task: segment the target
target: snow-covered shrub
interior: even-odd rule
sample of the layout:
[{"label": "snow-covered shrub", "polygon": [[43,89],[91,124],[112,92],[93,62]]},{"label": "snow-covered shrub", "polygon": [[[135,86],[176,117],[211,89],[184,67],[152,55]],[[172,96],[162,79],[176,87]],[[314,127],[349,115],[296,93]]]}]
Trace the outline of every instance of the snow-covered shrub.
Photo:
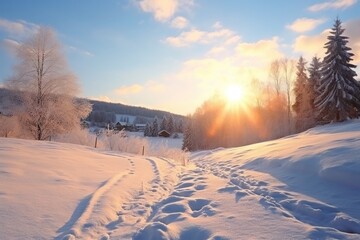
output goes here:
[{"label": "snow-covered shrub", "polygon": [[[52,140],[54,141],[68,143],[76,144],[94,147],[95,146],[96,136],[96,135],[91,133],[86,129],[82,129],[78,128],[68,133],[55,136]],[[102,143],[98,140],[97,147],[101,147]]]}]

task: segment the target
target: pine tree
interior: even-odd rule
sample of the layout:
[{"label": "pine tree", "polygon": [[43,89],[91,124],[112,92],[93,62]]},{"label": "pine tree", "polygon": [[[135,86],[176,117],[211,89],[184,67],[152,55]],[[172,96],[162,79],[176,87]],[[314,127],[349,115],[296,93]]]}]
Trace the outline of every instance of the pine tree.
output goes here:
[{"label": "pine tree", "polygon": [[151,129],[151,136],[155,137],[158,136],[159,130],[158,118],[156,116],[152,124]]},{"label": "pine tree", "polygon": [[144,132],[144,136],[151,136],[151,131],[149,123],[146,123],[145,129]]},{"label": "pine tree", "polygon": [[310,93],[309,89],[308,78],[306,74],[306,63],[302,56],[300,57],[297,65],[297,69],[295,85],[293,90],[295,94],[295,102],[292,107],[296,113],[295,124],[297,131],[302,131],[308,129],[311,125],[311,120],[312,111],[309,94]]},{"label": "pine tree", "polygon": [[169,133],[173,133],[175,129],[174,128],[174,119],[172,115],[171,114],[168,118],[166,129]]},{"label": "pine tree", "polygon": [[167,122],[167,117],[165,116],[164,115],[160,125],[160,131],[165,130],[166,130]]},{"label": "pine tree", "polygon": [[313,111],[314,113],[315,105],[315,99],[318,92],[321,77],[321,73],[320,71],[321,65],[320,58],[319,58],[315,56],[310,64],[309,71],[309,76],[308,83],[309,93],[310,103]]},{"label": "pine tree", "polygon": [[319,121],[327,122],[334,121],[343,121],[347,119],[357,117],[360,109],[360,84],[353,78],[358,74],[351,68],[355,68],[356,66],[350,63],[354,54],[350,52],[351,48],[347,47],[348,37],[344,36],[343,35],[345,29],[341,27],[341,21],[337,18],[328,38],[329,41],[325,44],[326,51],[326,55],[323,61],[321,72],[322,76],[320,80],[319,93],[315,101],[315,106],[318,113],[317,117]]},{"label": "pine tree", "polygon": [[195,150],[194,143],[193,132],[192,121],[190,118],[186,124],[184,131],[184,136],[183,141],[182,150],[187,151],[191,151]]}]

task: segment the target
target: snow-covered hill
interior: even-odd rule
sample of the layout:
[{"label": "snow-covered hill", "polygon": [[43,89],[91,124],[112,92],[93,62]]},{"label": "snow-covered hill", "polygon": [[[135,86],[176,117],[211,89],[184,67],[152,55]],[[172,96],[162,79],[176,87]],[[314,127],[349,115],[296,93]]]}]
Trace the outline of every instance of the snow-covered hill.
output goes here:
[{"label": "snow-covered hill", "polygon": [[75,145],[0,138],[0,239],[109,239],[217,239],[360,239],[360,120],[314,128],[306,132],[281,139],[238,148],[213,150],[193,153],[188,166],[182,167],[168,159],[137,156],[119,153],[98,151],[94,149]]}]

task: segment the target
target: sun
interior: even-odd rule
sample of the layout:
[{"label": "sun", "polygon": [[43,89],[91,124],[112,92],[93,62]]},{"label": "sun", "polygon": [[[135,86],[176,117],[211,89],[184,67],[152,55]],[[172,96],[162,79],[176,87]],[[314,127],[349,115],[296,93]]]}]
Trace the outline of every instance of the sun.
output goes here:
[{"label": "sun", "polygon": [[226,97],[228,102],[231,103],[241,103],[244,99],[245,92],[244,91],[243,87],[238,84],[233,84],[229,85],[225,88],[224,93],[225,97]]}]

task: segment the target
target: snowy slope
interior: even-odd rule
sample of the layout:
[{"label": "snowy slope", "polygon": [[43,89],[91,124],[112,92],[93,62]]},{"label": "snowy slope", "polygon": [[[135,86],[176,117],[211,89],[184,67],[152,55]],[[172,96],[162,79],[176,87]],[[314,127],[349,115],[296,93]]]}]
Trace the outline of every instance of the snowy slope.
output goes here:
[{"label": "snowy slope", "polygon": [[[109,152],[100,152],[93,149],[76,145],[48,142],[42,142],[0,138],[0,239],[71,239],[75,236],[86,239],[96,239],[107,236],[114,229],[121,225],[124,233],[131,234],[145,221],[151,210],[150,206],[168,194],[177,180],[177,165],[165,159],[118,154]],[[127,233],[128,225],[131,226]]]},{"label": "snowy slope", "polygon": [[105,152],[75,145],[0,138],[0,239],[160,239],[210,239],[214,240],[239,239],[360,239],[360,120],[344,123],[318,127],[300,134],[277,140],[231,149],[220,149],[193,153],[188,166],[184,168],[167,159],[129,155],[121,153]]}]

